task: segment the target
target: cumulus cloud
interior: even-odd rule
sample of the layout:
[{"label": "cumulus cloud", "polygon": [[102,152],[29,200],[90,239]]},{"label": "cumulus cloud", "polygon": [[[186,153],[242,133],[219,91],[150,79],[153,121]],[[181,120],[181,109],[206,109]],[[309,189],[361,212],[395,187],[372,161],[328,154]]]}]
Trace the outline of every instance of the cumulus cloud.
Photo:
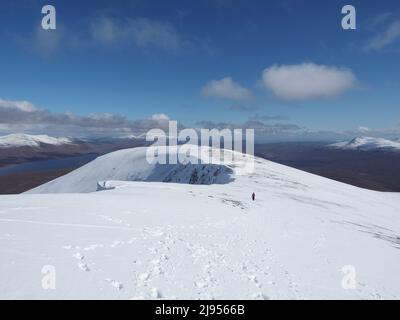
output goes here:
[{"label": "cumulus cloud", "polygon": [[75,133],[86,134],[106,134],[131,133],[138,134],[146,132],[151,129],[158,128],[165,130],[168,128],[168,122],[170,118],[164,114],[156,114],[144,119],[129,119],[120,115],[109,113],[95,113],[84,116],[79,116],[73,113],[53,113],[48,110],[37,107],[29,101],[16,101],[0,99],[0,131],[28,130],[33,131],[54,130],[67,132],[71,134]]},{"label": "cumulus cloud", "polygon": [[312,63],[305,63],[297,65],[276,65],[268,68],[263,71],[262,79],[264,86],[279,98],[286,100],[308,100],[336,96],[342,94],[353,86],[356,79],[353,73],[349,70],[331,66],[319,65]]},{"label": "cumulus cloud", "polygon": [[372,38],[368,40],[364,47],[365,52],[366,51],[378,51],[383,49],[397,42],[399,42],[400,38],[400,20],[399,20],[392,22],[384,31]]},{"label": "cumulus cloud", "polygon": [[226,77],[219,80],[213,80],[209,82],[203,87],[202,92],[204,96],[208,97],[212,97],[233,100],[237,101],[248,100],[252,99],[253,95],[251,91],[237,83],[233,81],[231,77]]}]

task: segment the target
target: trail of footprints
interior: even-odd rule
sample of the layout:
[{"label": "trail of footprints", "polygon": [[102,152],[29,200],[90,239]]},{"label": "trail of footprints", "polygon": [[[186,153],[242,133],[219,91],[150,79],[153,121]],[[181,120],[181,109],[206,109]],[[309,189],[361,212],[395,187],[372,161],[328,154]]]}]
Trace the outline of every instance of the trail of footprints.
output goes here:
[{"label": "trail of footprints", "polygon": [[[257,240],[253,240],[242,238],[241,239],[246,245],[242,253],[243,259],[244,261],[240,267],[241,268],[242,276],[248,279],[259,291],[253,294],[248,298],[257,299],[277,299],[284,298],[303,299],[294,277],[285,266],[285,265],[281,263],[265,241],[260,245]],[[283,286],[290,290],[288,291],[282,291],[282,281],[287,286]],[[254,252],[254,250],[258,250],[258,252]]]},{"label": "trail of footprints", "polygon": [[[64,246],[63,249],[76,252],[71,255],[76,261],[76,265],[81,271],[88,272],[92,272],[91,264],[82,252],[87,252],[99,249],[112,248],[116,248],[127,245],[131,245],[139,239],[146,240],[150,237],[155,238],[160,238],[165,235],[161,228],[150,229],[145,227],[142,231],[141,236],[137,237],[132,237],[125,241],[116,240],[108,244],[92,244],[84,246],[74,245],[69,244]],[[133,283],[136,288],[147,288],[155,278],[165,274],[161,263],[168,261],[168,257],[165,253],[159,254],[158,259],[152,259],[148,263],[147,271],[141,272],[133,271]],[[170,238],[166,236],[166,240],[158,240],[156,247],[151,247],[148,249],[152,255],[158,254],[160,250],[168,251],[169,249],[167,242],[171,244]],[[162,293],[158,288],[151,287],[146,294],[142,294],[135,298],[139,299],[144,298],[149,298],[158,299],[162,298]],[[104,281],[110,284],[111,287],[119,291],[124,289],[125,287],[122,282],[109,278],[105,278]],[[108,221],[130,227],[130,224],[125,224],[123,220],[119,219],[114,219],[110,217],[102,215],[101,218]],[[133,260],[131,262],[133,266],[138,266],[143,264],[141,260]]]},{"label": "trail of footprints", "polygon": [[[93,266],[97,265],[88,258],[92,251],[121,248],[141,241],[146,244],[152,243],[147,249],[147,253],[141,252],[134,253],[145,257],[144,261],[137,259],[127,259],[132,268],[130,283],[124,283],[111,277],[106,277],[102,280],[109,285],[111,289],[125,293],[133,299],[150,299],[177,298],[173,296],[164,296],[162,288],[157,288],[154,284],[158,278],[163,277],[165,282],[175,283],[176,278],[180,276],[176,271],[175,260],[171,262],[171,257],[179,256],[181,260],[190,261],[197,269],[191,284],[194,288],[197,295],[191,298],[205,298],[209,299],[220,298],[215,293],[224,280],[220,276],[225,274],[229,278],[248,283],[248,299],[266,299],[277,298],[288,293],[277,291],[277,280],[286,282],[293,298],[302,299],[297,286],[293,277],[277,259],[265,242],[261,245],[241,235],[237,235],[227,239],[215,236],[211,233],[203,234],[199,233],[194,235],[190,226],[167,226],[163,228],[143,228],[141,232],[132,230],[137,235],[129,237],[126,241],[116,240],[106,244],[88,244],[84,246],[70,245],[63,246],[64,250],[73,251],[72,257],[76,260],[76,265],[81,271],[86,273],[100,271]],[[128,225],[122,220],[101,216],[105,220],[115,223]],[[191,240],[200,238],[204,240],[203,244],[195,243]],[[242,258],[237,259],[234,254],[239,254]]]}]

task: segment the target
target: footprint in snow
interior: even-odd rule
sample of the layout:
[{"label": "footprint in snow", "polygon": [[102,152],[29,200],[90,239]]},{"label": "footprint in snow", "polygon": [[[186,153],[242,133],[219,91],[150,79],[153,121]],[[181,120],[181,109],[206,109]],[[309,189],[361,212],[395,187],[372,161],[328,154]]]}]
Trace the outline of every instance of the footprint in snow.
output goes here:
[{"label": "footprint in snow", "polygon": [[169,258],[166,254],[162,254],[160,258],[161,261],[165,261],[169,260]]},{"label": "footprint in snow", "polygon": [[252,275],[248,275],[248,277],[249,281],[253,283],[253,284],[259,288],[261,287],[261,285],[258,281],[256,277],[257,276]]},{"label": "footprint in snow", "polygon": [[120,246],[124,244],[124,242],[120,241],[115,241],[109,246],[113,248]]},{"label": "footprint in snow", "polygon": [[83,260],[84,259],[84,255],[82,255],[82,254],[78,252],[74,254],[73,257],[79,260]]},{"label": "footprint in snow", "polygon": [[150,275],[148,272],[143,272],[145,273],[142,273],[137,276],[137,280],[138,280],[143,283],[144,283],[149,279]]},{"label": "footprint in snow", "polygon": [[155,277],[156,276],[160,275],[164,273],[164,270],[158,265],[157,265],[152,269],[152,273]]},{"label": "footprint in snow", "polygon": [[134,237],[128,240],[128,244],[132,244],[136,241],[138,240],[136,239],[138,238]]},{"label": "footprint in snow", "polygon": [[162,298],[162,295],[160,291],[158,290],[160,289],[154,288],[151,289],[151,294],[150,294],[153,299],[158,299]]},{"label": "footprint in snow", "polygon": [[257,300],[270,300],[270,297],[266,295],[265,295],[261,292],[257,292],[259,293],[254,293],[251,297],[252,299]]},{"label": "footprint in snow", "polygon": [[208,285],[208,281],[206,280],[201,280],[199,281],[195,281],[194,283],[197,288],[202,289],[206,288]]},{"label": "footprint in snow", "polygon": [[123,289],[123,284],[121,282],[107,278],[107,279],[104,280],[106,281],[113,287],[118,290],[118,291]]},{"label": "footprint in snow", "polygon": [[78,264],[78,266],[82,271],[89,272],[90,270],[90,268],[84,263],[82,262]]}]

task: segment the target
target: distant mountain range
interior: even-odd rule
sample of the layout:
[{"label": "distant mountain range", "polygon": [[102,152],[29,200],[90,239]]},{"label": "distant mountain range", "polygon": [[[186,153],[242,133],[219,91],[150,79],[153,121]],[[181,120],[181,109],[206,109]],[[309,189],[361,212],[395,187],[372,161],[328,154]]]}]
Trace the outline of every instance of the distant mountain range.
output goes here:
[{"label": "distant mountain range", "polygon": [[90,154],[102,154],[125,148],[129,148],[137,146],[143,146],[145,142],[142,138],[133,136],[118,138],[101,138],[81,139],[62,137],[53,137],[46,135],[33,135],[18,133],[4,136],[0,136],[0,166],[4,165],[21,163],[27,161],[41,159],[47,159],[57,157]]},{"label": "distant mountain range", "polygon": [[327,147],[336,149],[347,150],[373,151],[400,151],[400,140],[398,139],[394,140],[390,140],[382,138],[368,137],[357,137],[348,141],[344,141],[328,145]]},{"label": "distant mountain range", "polygon": [[0,148],[24,147],[39,147],[44,144],[58,146],[66,144],[71,144],[73,143],[72,139],[68,138],[59,138],[51,137],[47,135],[39,135],[17,134],[9,134],[11,135],[1,136],[0,139]]}]

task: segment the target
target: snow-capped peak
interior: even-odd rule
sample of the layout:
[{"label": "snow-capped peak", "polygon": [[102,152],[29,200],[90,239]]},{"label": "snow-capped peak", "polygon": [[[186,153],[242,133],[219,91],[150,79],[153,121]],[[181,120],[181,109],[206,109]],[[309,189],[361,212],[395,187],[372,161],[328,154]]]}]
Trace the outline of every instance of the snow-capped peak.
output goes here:
[{"label": "snow-capped peak", "polygon": [[72,140],[68,138],[59,138],[53,137],[46,135],[32,135],[19,133],[17,134],[12,134],[0,137],[0,147],[6,148],[13,147],[38,147],[42,144],[52,145],[59,146],[65,144],[71,144]]},{"label": "snow-capped peak", "polygon": [[129,139],[134,140],[139,139],[143,139],[147,136],[146,135],[145,133],[141,133],[136,135],[135,134],[131,134],[119,137],[121,138],[119,139]]},{"label": "snow-capped peak", "polygon": [[[216,149],[194,146],[199,149],[196,156],[191,154],[193,162],[185,164],[179,162],[175,163],[162,164],[158,162],[149,162],[147,157],[148,147],[141,147],[116,151],[100,157],[80,168],[70,173],[55,180],[33,189],[28,193],[85,193],[108,188],[104,186],[111,185],[106,181],[136,181],[159,182],[169,182],[201,185],[220,184],[224,184],[232,181],[238,175],[243,174],[252,167],[246,165],[252,160],[251,156],[226,150],[223,151],[236,155],[234,162],[226,161],[226,164],[218,163]],[[179,153],[179,149],[170,147],[163,150],[159,150],[159,156],[165,155],[166,159],[170,158],[172,148]],[[212,157],[212,162],[207,157]]]},{"label": "snow-capped peak", "polygon": [[366,151],[381,150],[390,150],[395,151],[400,150],[400,141],[394,141],[382,138],[368,137],[357,137],[348,141],[344,141],[328,145],[328,147],[345,150],[362,150]]}]

